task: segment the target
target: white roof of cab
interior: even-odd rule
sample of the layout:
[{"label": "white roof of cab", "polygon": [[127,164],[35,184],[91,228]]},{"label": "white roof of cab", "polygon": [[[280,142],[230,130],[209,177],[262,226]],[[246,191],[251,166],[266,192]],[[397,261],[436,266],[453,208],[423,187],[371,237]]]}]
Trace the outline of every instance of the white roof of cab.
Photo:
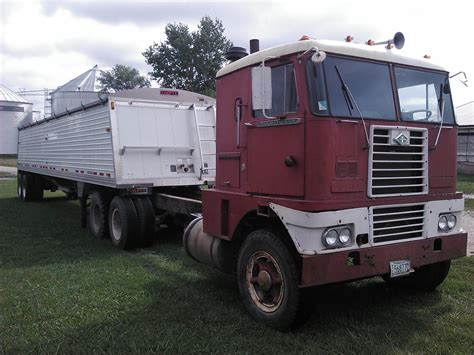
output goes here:
[{"label": "white roof of cab", "polygon": [[266,57],[273,56],[279,57],[295,53],[303,52],[313,47],[317,47],[318,49],[326,52],[382,61],[390,62],[438,70],[447,71],[444,67],[434,64],[426,59],[420,59],[404,56],[397,53],[398,49],[386,49],[384,45],[371,46],[364,44],[341,42],[343,41],[319,40],[304,40],[290,43],[263,50],[249,55],[226,66],[217,72],[217,77],[220,77],[242,68],[256,64],[261,63]]}]

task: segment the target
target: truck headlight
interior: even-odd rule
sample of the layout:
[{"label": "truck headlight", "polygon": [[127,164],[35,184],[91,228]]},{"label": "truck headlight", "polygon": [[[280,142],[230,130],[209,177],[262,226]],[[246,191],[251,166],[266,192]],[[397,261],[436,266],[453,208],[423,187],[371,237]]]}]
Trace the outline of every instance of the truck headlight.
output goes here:
[{"label": "truck headlight", "polygon": [[454,228],[456,226],[457,220],[456,216],[452,214],[447,217],[447,223],[448,227],[450,230]]},{"label": "truck headlight", "polygon": [[441,231],[446,232],[453,229],[456,225],[457,223],[457,219],[455,215],[453,214],[444,214],[439,217],[438,224],[438,229]]},{"label": "truck headlight", "polygon": [[339,231],[339,237],[338,237],[340,244],[344,245],[345,246],[350,243],[351,237],[351,232],[349,228],[344,228]]},{"label": "truck headlight", "polygon": [[349,246],[352,240],[352,232],[350,227],[346,226],[340,226],[336,227],[331,227],[327,228],[325,232],[322,235],[322,242],[325,247],[330,248],[337,248]]},{"label": "truck headlight", "polygon": [[336,229],[328,229],[323,235],[323,243],[325,246],[330,248],[335,247],[338,241],[338,233]]},{"label": "truck headlight", "polygon": [[440,215],[438,222],[438,226],[439,230],[443,231],[447,231],[449,229],[448,226],[448,220],[446,215],[442,215],[441,217]]}]

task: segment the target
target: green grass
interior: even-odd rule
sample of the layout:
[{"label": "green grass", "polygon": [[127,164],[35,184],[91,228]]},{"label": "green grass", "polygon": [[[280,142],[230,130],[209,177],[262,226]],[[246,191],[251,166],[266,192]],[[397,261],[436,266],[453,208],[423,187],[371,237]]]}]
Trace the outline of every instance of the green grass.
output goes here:
[{"label": "green grass", "polygon": [[474,210],[474,199],[465,199],[465,209],[472,210]]},{"label": "green grass", "polygon": [[474,175],[467,175],[459,174],[457,178],[457,190],[460,191],[464,192],[466,194],[474,194]]},{"label": "green grass", "polygon": [[350,284],[319,288],[314,296],[315,310],[307,324],[291,333],[281,333],[256,323],[247,315],[241,302],[234,277],[224,275],[206,266],[195,263],[184,254],[179,237],[164,234],[152,248],[128,252],[114,249],[107,240],[93,240],[79,225],[79,209],[77,203],[64,199],[60,193],[47,194],[48,198],[40,203],[20,203],[15,196],[15,181],[1,181],[0,186],[0,353],[30,352],[35,353],[89,353],[93,352],[122,353],[155,352],[178,353],[198,352],[227,353],[286,353],[290,352],[321,353],[474,353],[474,319],[472,311],[474,306],[474,258],[465,258],[454,261],[449,278],[432,294],[389,291],[379,278]]},{"label": "green grass", "polygon": [[4,166],[15,167],[17,166],[17,158],[13,156],[5,155],[0,155],[0,166]]}]

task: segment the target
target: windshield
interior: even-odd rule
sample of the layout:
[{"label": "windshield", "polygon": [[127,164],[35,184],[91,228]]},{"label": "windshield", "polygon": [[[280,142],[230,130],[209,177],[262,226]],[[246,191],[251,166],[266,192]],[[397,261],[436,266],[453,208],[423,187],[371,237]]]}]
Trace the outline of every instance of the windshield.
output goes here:
[{"label": "windshield", "polygon": [[[342,83],[345,82],[357,104],[364,118],[395,120],[396,115],[390,76],[390,70],[389,65],[357,60],[328,56],[323,63],[326,86],[326,93],[321,93],[321,78],[316,77],[322,72],[321,64],[315,68],[308,68],[308,73],[310,77],[310,94],[312,98],[313,111],[319,114],[358,118],[359,115],[354,103],[350,98]],[[315,66],[310,62],[311,67]]]},{"label": "windshield", "polygon": [[[364,118],[370,119],[395,120],[397,116],[391,76],[389,64],[372,62],[348,58],[344,58],[328,55],[323,63],[315,64],[309,59],[306,67],[309,80],[309,90],[312,112],[319,115],[343,117],[360,118],[356,106],[347,91],[350,91]],[[441,116],[440,112],[443,107],[443,123],[454,124],[454,116],[448,82],[447,73],[442,73],[394,66],[394,73],[399,101],[401,119],[405,121],[440,123]],[[348,90],[344,88],[343,81],[346,85]]]},{"label": "windshield", "polygon": [[454,124],[454,117],[450,94],[447,74],[423,71],[419,70],[395,67],[395,76],[396,80],[401,112],[401,119],[407,121],[432,122],[441,122],[441,112],[443,109],[443,123]]}]

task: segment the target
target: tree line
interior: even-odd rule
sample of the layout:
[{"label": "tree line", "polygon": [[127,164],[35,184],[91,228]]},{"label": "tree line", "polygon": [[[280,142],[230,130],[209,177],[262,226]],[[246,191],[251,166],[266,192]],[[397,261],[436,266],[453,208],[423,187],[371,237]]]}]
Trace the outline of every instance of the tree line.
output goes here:
[{"label": "tree line", "polygon": [[[221,20],[205,16],[200,21],[197,30],[191,32],[187,24],[179,23],[169,23],[165,28],[166,39],[160,43],[154,43],[142,52],[146,62],[153,69],[148,74],[151,79],[156,81],[161,87],[165,87],[188,90],[215,97],[215,77],[217,72],[223,65],[225,61],[224,55],[233,44],[224,35],[224,28]],[[151,83],[147,77],[140,75],[139,71],[132,67],[120,64],[116,64],[110,71],[102,71],[98,79],[104,91],[119,91],[137,88],[150,87]]]}]

